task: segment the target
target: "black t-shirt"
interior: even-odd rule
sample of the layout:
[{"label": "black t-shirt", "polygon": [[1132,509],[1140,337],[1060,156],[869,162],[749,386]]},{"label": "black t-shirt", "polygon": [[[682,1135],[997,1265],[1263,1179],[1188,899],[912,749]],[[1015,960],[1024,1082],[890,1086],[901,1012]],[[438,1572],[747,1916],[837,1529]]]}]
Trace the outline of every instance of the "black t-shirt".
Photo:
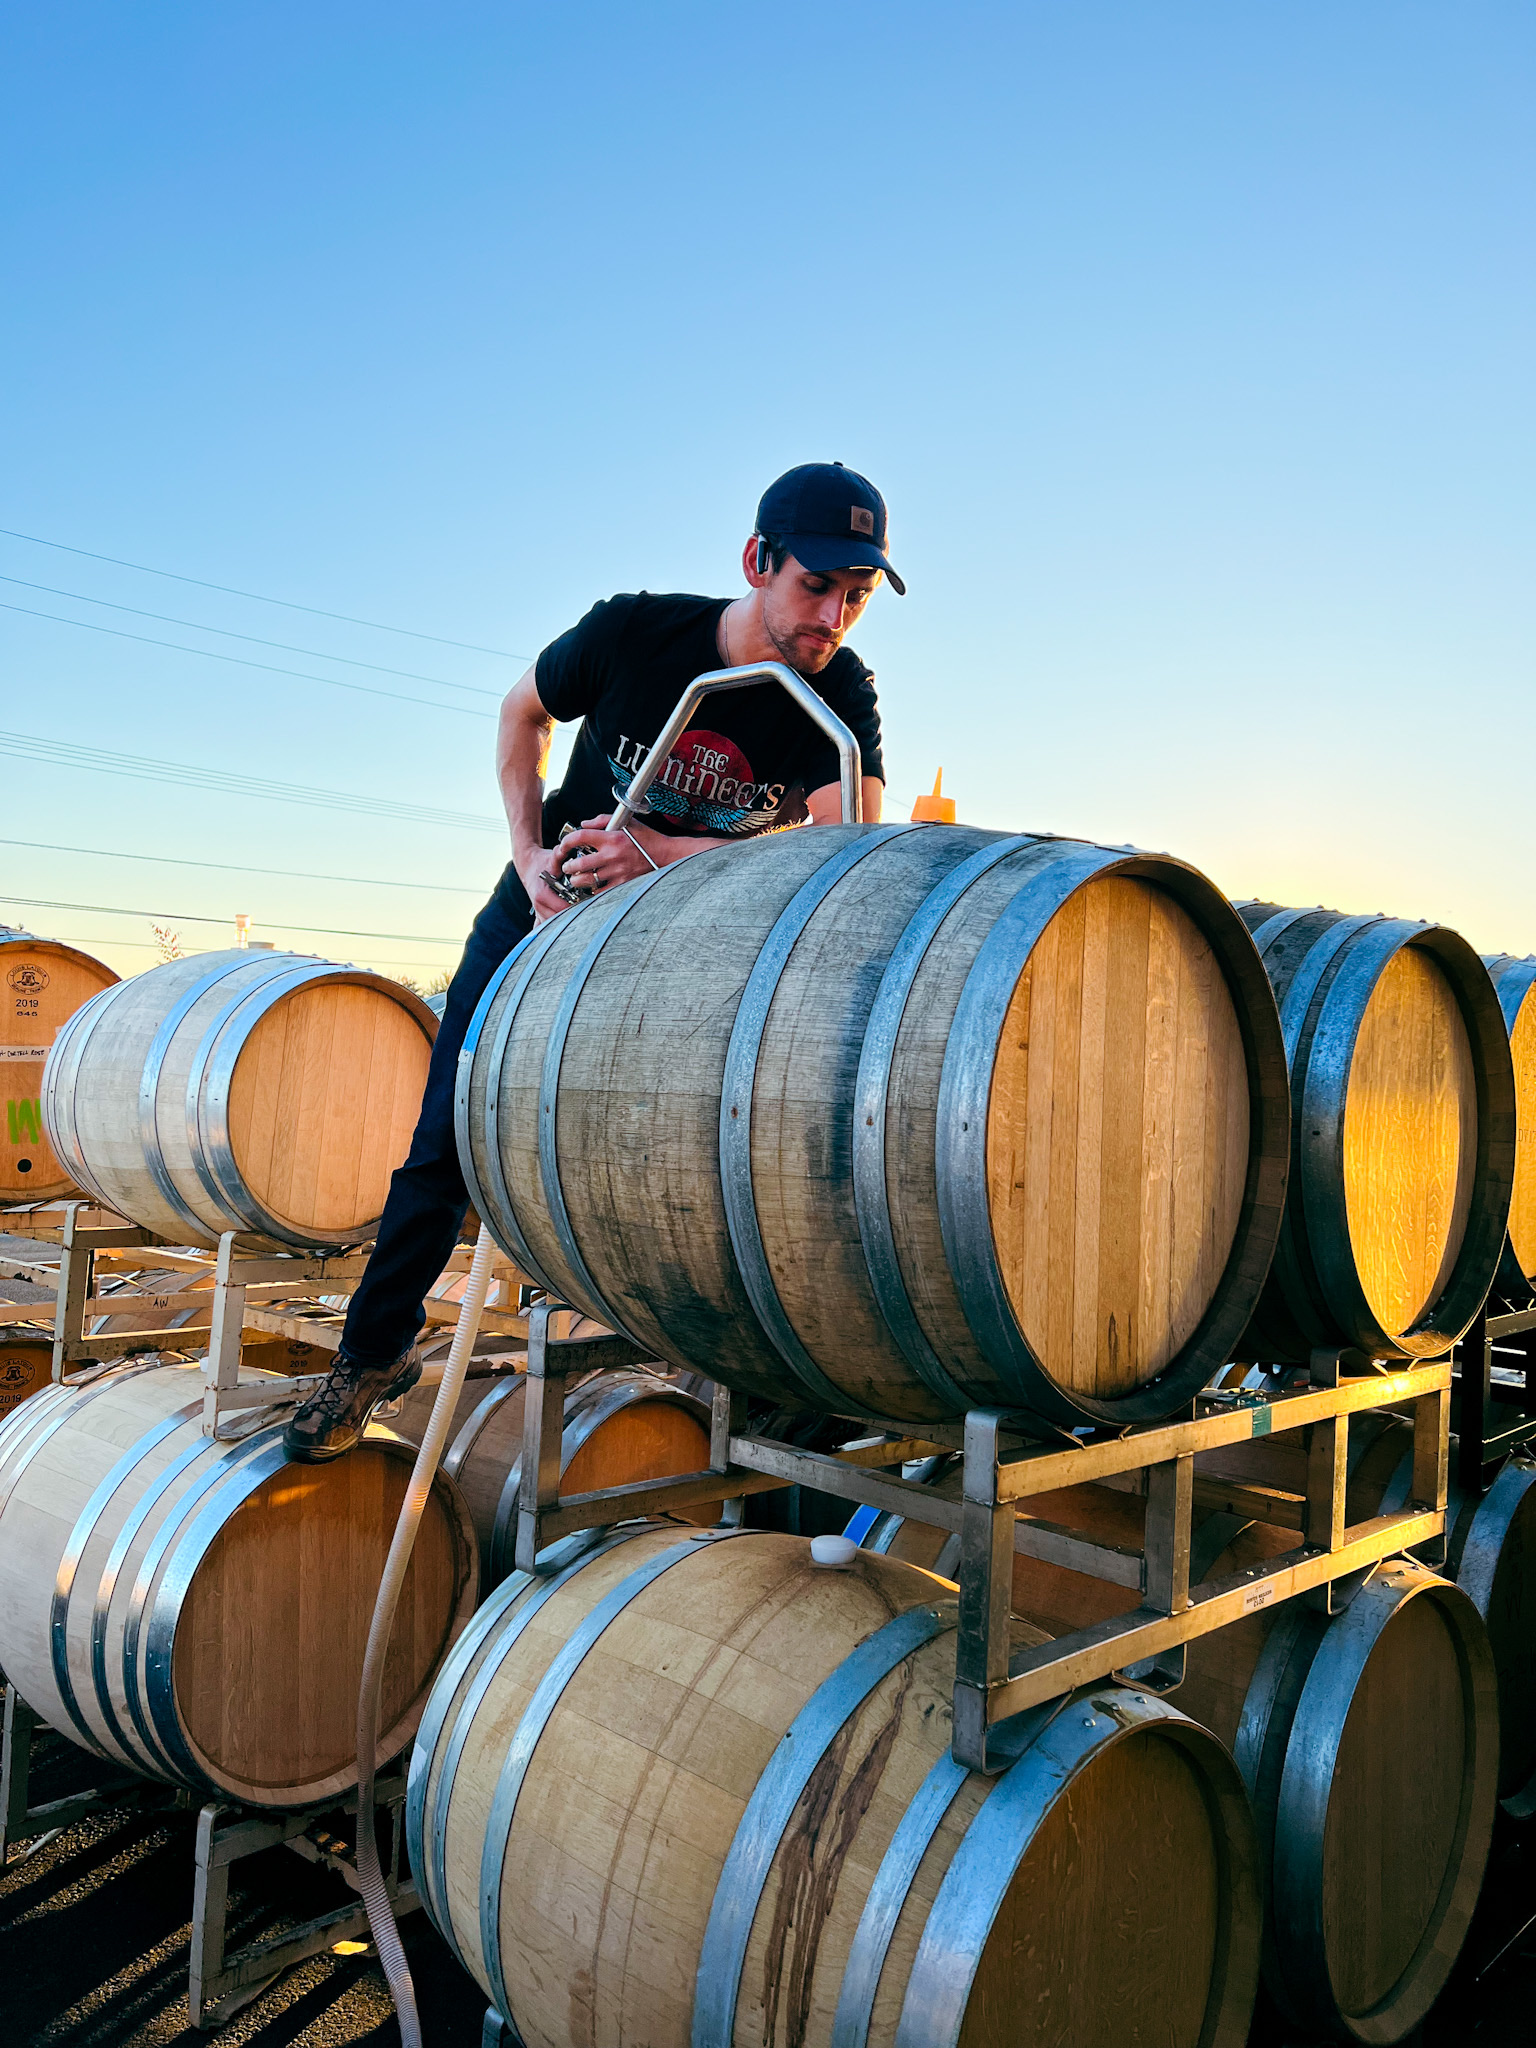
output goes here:
[{"label": "black t-shirt", "polygon": [[[561,827],[612,811],[615,789],[625,791],[689,682],[721,666],[716,627],[730,599],[640,592],[601,601],[538,656],[535,673],[539,697],[556,720],[583,719],[561,787],[545,796],[544,845],[557,844]],[[837,748],[776,685],[766,683],[706,698],[647,794],[645,823],[662,831],[692,835],[749,836],[805,818],[807,794],[840,779]],[[880,724],[872,674],[846,646],[809,682],[859,741],[864,775],[883,779]]]}]

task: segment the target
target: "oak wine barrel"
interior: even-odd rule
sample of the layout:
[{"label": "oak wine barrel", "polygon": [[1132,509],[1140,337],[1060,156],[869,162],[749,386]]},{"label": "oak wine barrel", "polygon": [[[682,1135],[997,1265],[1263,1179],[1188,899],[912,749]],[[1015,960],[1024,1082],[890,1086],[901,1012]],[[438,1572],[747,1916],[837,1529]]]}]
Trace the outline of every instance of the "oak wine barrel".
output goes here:
[{"label": "oak wine barrel", "polygon": [[[23,1698],[54,1728],[103,1759],[151,1777],[255,1806],[293,1807],[337,1795],[356,1782],[356,1698],[372,1604],[414,1459],[407,1445],[372,1435],[347,1457],[322,1466],[286,1464],[279,1425],[257,1425],[235,1440],[202,1435],[202,1377],[194,1366],[119,1367],[25,1400],[0,1427],[0,1664]],[[381,1760],[410,1741],[437,1670],[476,1605],[475,1537],[456,1487],[438,1477],[406,1580],[385,1674]]]},{"label": "oak wine barrel", "polygon": [[[0,1325],[0,1424],[4,1421],[18,1405],[50,1385],[52,1365],[52,1336],[43,1329]],[[47,1313],[47,1303],[38,1304],[40,1316]]]},{"label": "oak wine barrel", "polygon": [[0,1206],[56,1199],[74,1191],[74,1184],[44,1131],[41,1106],[44,1063],[57,1034],[70,1017],[95,994],[118,981],[116,973],[104,963],[70,945],[0,925],[0,1092],[5,1098],[5,1123],[0,1128]]},{"label": "oak wine barrel", "polygon": [[[1342,1612],[1330,1620],[1294,1597],[1191,1641],[1177,1704],[1230,1747],[1254,1802],[1267,1881],[1265,1982],[1288,2017],[1324,2037],[1388,2043],[1410,2034],[1443,1988],[1465,1938],[1482,1880],[1498,1795],[1498,1694],[1487,1630],[1467,1593],[1414,1562],[1400,1559],[1383,1566]],[[1120,1585],[1019,1555],[1013,1573],[1013,1608],[1053,1637],[1132,1610],[1140,1598]],[[1195,1582],[1230,1579],[1298,1545],[1297,1533],[1219,1512],[1199,1517],[1190,1567]],[[1122,1548],[1141,1549],[1144,1500],[1125,1491],[1090,1485],[1030,1498],[1038,1517]],[[945,1569],[956,1541],[939,1528],[889,1515],[849,1530],[875,1550]],[[937,1459],[929,1482],[958,1495],[959,1470]]]},{"label": "oak wine barrel", "polygon": [[[597,1372],[578,1380],[567,1392],[561,1444],[562,1493],[572,1494],[706,1470],[710,1453],[710,1406],[669,1375],[634,1370]],[[482,1592],[487,1592],[513,1571],[527,1378],[523,1372],[506,1371],[466,1380],[450,1423],[441,1469],[460,1486],[479,1539]],[[415,1446],[423,1439],[438,1390],[437,1385],[420,1384],[379,1418],[381,1425]],[[712,1523],[719,1519],[720,1503],[705,1504],[682,1511],[684,1521]]]},{"label": "oak wine barrel", "polygon": [[421,1001],[389,977],[296,955],[230,949],[169,962],[103,992],[73,1017],[56,1039],[44,1076],[43,1111],[48,1133],[68,1171],[103,1204],[175,1242],[210,1246],[231,1230],[257,1246],[320,1249],[365,1242],[374,1235],[392,1174],[406,1154],[420,1105],[436,1020]]},{"label": "oak wine barrel", "polygon": [[[1452,1436],[1444,1573],[1471,1597],[1487,1628],[1497,1677],[1500,1733],[1499,1795],[1507,1811],[1519,1818],[1536,1811],[1536,1466],[1520,1458],[1509,1459],[1484,1494],[1465,1491],[1457,1480],[1456,1438]],[[1413,1459],[1411,1422],[1388,1413],[1365,1413],[1351,1419],[1347,1518],[1350,1525],[1403,1509],[1410,1498]],[[1304,1495],[1310,1430],[1297,1430],[1199,1455],[1197,1473]]]},{"label": "oak wine barrel", "polygon": [[1508,1034],[1487,969],[1461,936],[1440,925],[1251,902],[1238,905],[1276,990],[1290,1065],[1293,1127],[1292,1171],[1285,1219],[1268,1286],[1235,1355],[1263,1362],[1307,1362],[1313,1347],[1353,1347],[1372,1357],[1441,1355],[1466,1328],[1487,1294],[1504,1242],[1514,1170],[1515,1104]]},{"label": "oak wine barrel", "polygon": [[771,1532],[688,1532],[635,1523],[594,1540],[555,1546],[540,1577],[514,1573],[481,1609],[434,1688],[413,1755],[406,1815],[411,1860],[429,1916],[527,2048],[587,2048],[595,2038],[642,2042],[649,2048],[728,2048],[732,2042],[825,2043],[836,2048],[1124,2048],[1131,2014],[1166,2048],[1241,2048],[1255,1992],[1258,1909],[1248,1805],[1226,1751],[1166,1702],[1113,1684],[1084,1689],[1061,1714],[1014,1728],[1018,1759],[996,1778],[966,1772],[949,1755],[956,1615],[948,1586],[893,1560],[860,1556],[850,1570],[817,1570],[804,1540]]},{"label": "oak wine barrel", "polygon": [[1516,1095],[1516,1163],[1507,1239],[1495,1286],[1516,1306],[1525,1307],[1536,1292],[1536,992],[1536,955],[1520,958],[1498,955],[1485,957],[1509,1036]]},{"label": "oak wine barrel", "polygon": [[920,1422],[999,1402],[1056,1423],[1153,1420],[1180,1406],[1225,1361],[1257,1298],[1278,1231],[1287,1166],[1287,1086],[1275,1002],[1241,921],[1208,880],[1173,858],[1069,840],[926,825],[809,827],[703,853],[600,895],[538,927],[492,979],[472,1019],[459,1065],[459,1152],[474,1205],[520,1270],[661,1359],[781,1404]]}]

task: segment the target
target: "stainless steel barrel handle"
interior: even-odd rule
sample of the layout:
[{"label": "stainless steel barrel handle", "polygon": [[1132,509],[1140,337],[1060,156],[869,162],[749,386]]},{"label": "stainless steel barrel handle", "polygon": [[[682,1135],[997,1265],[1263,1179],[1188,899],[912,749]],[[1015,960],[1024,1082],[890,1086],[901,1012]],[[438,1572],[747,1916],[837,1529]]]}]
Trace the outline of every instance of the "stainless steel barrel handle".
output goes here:
[{"label": "stainless steel barrel handle", "polygon": [[839,752],[842,822],[862,822],[861,781],[862,771],[861,752],[854,734],[808,683],[789,667],[778,662],[733,667],[703,674],[689,685],[609,819],[609,830],[620,830],[634,815],[705,696],[766,681],[777,683],[834,743]]}]

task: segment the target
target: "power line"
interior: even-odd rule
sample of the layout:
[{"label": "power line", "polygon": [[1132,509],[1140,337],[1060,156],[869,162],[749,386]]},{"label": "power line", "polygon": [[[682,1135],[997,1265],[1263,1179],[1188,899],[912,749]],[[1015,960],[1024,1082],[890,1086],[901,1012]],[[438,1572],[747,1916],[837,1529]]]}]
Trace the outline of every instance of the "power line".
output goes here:
[{"label": "power line", "polygon": [[[158,941],[138,941],[107,935],[89,935],[71,934],[62,942],[79,946],[94,946],[160,952]],[[378,967],[393,966],[417,969],[435,976],[445,971],[444,963],[415,957],[379,956],[370,952],[369,960]],[[188,949],[181,957],[200,957],[213,951],[227,949],[198,947]],[[258,947],[251,950],[259,956],[266,949]]]},{"label": "power line", "polygon": [[[0,901],[24,907],[72,910],[137,917],[174,923],[231,924],[232,917],[177,913],[45,899],[32,899],[14,895],[0,895]],[[459,945],[463,942],[458,937],[354,930],[349,928],[299,926],[263,918],[262,923],[272,930],[295,932],[307,935],[360,937],[415,943]]]},{"label": "power line", "polygon": [[[170,615],[164,615],[85,594],[0,574],[0,582],[126,613],[133,616],[227,637],[281,651],[287,651],[410,680],[419,680],[468,693],[498,698],[503,693],[417,672],[400,671],[389,667],[289,643],[283,643]],[[32,616],[49,617],[54,616],[35,612]]]},{"label": "power line", "polygon": [[213,790],[237,796],[323,808],[433,826],[501,833],[506,829],[502,820],[347,793],[290,785],[230,772],[133,756],[30,736],[0,732],[0,752],[91,772]]},{"label": "power line", "polygon": [[363,627],[511,660],[525,661],[530,657],[475,643],[463,643],[453,639],[320,609],[235,588],[81,549],[10,529],[0,529],[0,534],[88,559],[99,561],[253,601],[260,602]]},{"label": "power line", "polygon": [[482,889],[465,885],[442,885],[419,882],[402,882],[376,877],[346,877],[186,859],[181,857],[153,856],[103,849],[90,849],[0,838],[0,846],[13,846],[35,851],[50,851],[156,864],[179,865],[222,872],[334,883],[436,891],[480,896]]},{"label": "power line", "polygon": [[[19,614],[188,654],[351,691],[479,719],[490,719],[493,714],[454,704],[444,704],[345,680],[313,675],[210,650],[192,648],[96,623],[71,619],[0,601],[0,608]],[[482,692],[493,697],[495,692]]]}]

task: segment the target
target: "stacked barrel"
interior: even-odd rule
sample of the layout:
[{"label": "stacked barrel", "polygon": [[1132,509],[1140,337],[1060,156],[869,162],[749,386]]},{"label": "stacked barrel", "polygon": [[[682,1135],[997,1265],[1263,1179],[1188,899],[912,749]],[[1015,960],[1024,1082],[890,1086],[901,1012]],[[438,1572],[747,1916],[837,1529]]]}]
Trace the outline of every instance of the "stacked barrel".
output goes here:
[{"label": "stacked barrel", "polygon": [[[523,1274],[657,1363],[569,1388],[559,1460],[568,1493],[703,1467],[709,1439],[700,1376],[781,1407],[911,1429],[998,1407],[1041,1436],[1173,1417],[1230,1361],[1308,1365],[1320,1351],[1416,1361],[1445,1355],[1489,1292],[1536,1277],[1536,1170],[1517,1161],[1517,1110],[1536,1089],[1536,962],[1483,961],[1443,927],[1228,901],[1174,858],[1064,839],[931,825],[819,828],[697,854],[540,926],[493,975],[467,1031],[455,1095],[459,1150],[472,1205]],[[1535,1761],[1524,1580],[1527,1480],[1453,1507],[1449,1577],[1403,1559],[1320,1607],[1292,1600],[1192,1642],[1178,1704],[1109,1680],[1006,1725],[994,1777],[953,1762],[954,1550],[928,1525],[863,1516],[856,1558],[824,1569],[796,1536],[633,1522],[556,1545],[533,1574],[511,1570],[527,1379],[500,1369],[465,1384],[391,1684],[392,1748],[421,1721],[410,1779],[411,1856],[430,1917],[529,2048],[571,2048],[608,2033],[666,2048],[908,2048],[1013,2041],[1240,2048],[1261,1969],[1299,2025],[1381,2042],[1409,2032],[1445,1981],[1476,1897],[1497,1798],[1525,1802]],[[422,1388],[337,1467],[286,1469],[270,1428],[225,1445],[202,1437],[176,1368],[149,1366],[49,1392],[0,1426],[0,1661],[50,1720],[114,1760],[257,1804],[323,1796],[347,1779],[340,1708],[361,1644],[320,1655],[306,1573],[336,1613],[335,1528],[360,1614],[432,1393]],[[313,1249],[367,1241],[410,1132],[436,1019],[395,985],[327,962],[209,955],[101,991],[57,1033],[42,1094],[48,1132],[67,1171],[98,1199],[179,1242]],[[1221,1486],[1301,1499],[1299,1438],[1281,1460],[1207,1461],[1192,1577],[1222,1579],[1297,1547],[1300,1525],[1251,1521],[1219,1504]],[[1020,1557],[1012,1591],[1019,1642],[1039,1643],[1136,1606],[1123,1587]],[[1101,1485],[1030,1501],[1030,1512],[1105,1542],[1142,1546],[1142,1497]],[[1387,1512],[1408,1495],[1400,1424],[1357,1425],[1350,1516]],[[936,1459],[925,1476],[954,1492],[957,1461]]]},{"label": "stacked barrel", "polygon": [[0,1129],[0,1205],[49,1201],[73,1192],[73,1181],[44,1132],[42,1112],[42,1083],[46,1059],[59,1031],[82,1005],[119,980],[114,972],[102,962],[72,946],[8,927],[0,927],[0,1092],[5,1098],[5,1123]]}]

